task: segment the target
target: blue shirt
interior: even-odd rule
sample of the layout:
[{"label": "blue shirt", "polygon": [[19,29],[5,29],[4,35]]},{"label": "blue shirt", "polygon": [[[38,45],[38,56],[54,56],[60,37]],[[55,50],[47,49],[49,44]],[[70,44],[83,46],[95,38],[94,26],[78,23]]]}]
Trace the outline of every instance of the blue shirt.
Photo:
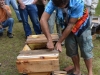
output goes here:
[{"label": "blue shirt", "polygon": [[[66,12],[68,15],[68,19],[73,18],[79,18],[83,16],[84,8],[84,4],[83,0],[69,0],[68,8],[67,8]],[[65,28],[64,21],[63,13],[61,8],[56,7],[53,3],[52,0],[50,0],[45,9],[45,13],[46,12],[51,15],[55,9],[57,12],[57,17],[59,21],[59,23],[61,26],[61,27]],[[75,33],[76,36],[80,36],[89,25],[86,23],[90,20],[87,20],[90,18],[87,18],[85,22],[81,25],[80,29]]]},{"label": "blue shirt", "polygon": [[[84,4],[83,0],[70,0],[69,3],[67,12],[69,17],[72,18],[77,18],[82,17],[84,9]],[[62,14],[62,12],[61,10],[63,9],[58,8],[53,4],[52,0],[50,0],[45,9],[45,13],[46,11],[49,15],[50,13],[51,15],[54,10],[58,10],[59,11],[58,14],[60,18]]]}]

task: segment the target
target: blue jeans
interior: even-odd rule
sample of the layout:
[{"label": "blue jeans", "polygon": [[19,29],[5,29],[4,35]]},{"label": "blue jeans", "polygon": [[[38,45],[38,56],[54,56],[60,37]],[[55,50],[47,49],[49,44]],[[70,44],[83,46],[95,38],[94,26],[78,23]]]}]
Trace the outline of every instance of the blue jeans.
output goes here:
[{"label": "blue jeans", "polygon": [[21,20],[20,14],[18,8],[18,4],[17,6],[16,0],[5,0],[5,3],[10,6],[10,3],[13,8],[17,16],[18,20]]},{"label": "blue jeans", "polygon": [[11,33],[12,33],[13,23],[14,25],[14,19],[12,18],[8,18],[7,20],[2,23],[3,27],[4,28],[8,27],[8,32]]},{"label": "blue jeans", "polygon": [[19,9],[21,16],[22,20],[25,33],[26,36],[28,36],[32,34],[32,32],[30,26],[28,22],[28,14],[32,22],[34,30],[36,34],[41,34],[41,30],[40,25],[38,19],[38,14],[37,16],[38,12],[36,5],[32,4],[30,5],[26,5],[26,8],[24,9],[20,9],[20,5],[19,4]]}]

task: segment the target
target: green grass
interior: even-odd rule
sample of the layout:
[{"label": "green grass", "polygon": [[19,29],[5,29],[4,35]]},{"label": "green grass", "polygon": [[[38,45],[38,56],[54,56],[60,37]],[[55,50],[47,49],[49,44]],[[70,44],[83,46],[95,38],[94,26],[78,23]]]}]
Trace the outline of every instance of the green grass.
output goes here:
[{"label": "green grass", "polygon": [[[3,37],[0,37],[0,63],[2,63],[2,66],[0,68],[0,75],[22,75],[18,73],[16,66],[16,58],[21,50],[22,50],[25,44],[25,39],[24,32],[23,28],[22,23],[19,23],[14,12],[13,13],[12,17],[13,17],[15,22],[14,25],[13,30],[14,36],[15,37],[11,39],[6,36],[7,30],[4,31],[4,33]],[[93,63],[93,71],[94,75],[99,75],[100,73],[100,65],[99,67],[100,63],[100,38],[97,38],[97,39],[93,41],[94,45],[94,49],[93,50],[94,54]],[[61,70],[65,67],[73,64],[72,63],[72,62],[70,58],[66,56],[65,52],[65,48],[63,46],[63,51],[64,52],[60,53],[60,66]],[[86,75],[87,71],[87,70],[84,63],[82,57],[81,59],[81,63],[80,61],[81,66],[81,70],[84,75]],[[98,5],[98,8],[96,10],[96,15],[100,15],[99,11],[100,9],[100,5]],[[31,27],[34,35],[34,32],[32,26]],[[31,25],[31,22],[30,23]]]},{"label": "green grass", "polygon": [[100,0],[99,1],[98,5],[96,9],[96,14],[94,15],[100,16]]}]

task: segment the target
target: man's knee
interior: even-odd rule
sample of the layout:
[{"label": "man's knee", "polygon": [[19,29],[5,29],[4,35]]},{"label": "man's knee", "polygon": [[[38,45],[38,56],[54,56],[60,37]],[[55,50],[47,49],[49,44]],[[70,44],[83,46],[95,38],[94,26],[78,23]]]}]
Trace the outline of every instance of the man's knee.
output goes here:
[{"label": "man's knee", "polygon": [[12,18],[8,18],[8,22],[11,23],[15,22],[14,21],[14,19]]}]

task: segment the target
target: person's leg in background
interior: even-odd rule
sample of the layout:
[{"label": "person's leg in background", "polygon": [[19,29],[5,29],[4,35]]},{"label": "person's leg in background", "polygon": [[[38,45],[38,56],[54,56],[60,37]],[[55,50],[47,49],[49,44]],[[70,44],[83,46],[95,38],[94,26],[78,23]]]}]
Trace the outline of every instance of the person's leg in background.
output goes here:
[{"label": "person's leg in background", "polygon": [[26,7],[23,11],[23,9],[20,9],[20,5],[17,7],[19,7],[19,11],[21,15],[22,20],[25,33],[26,39],[30,34],[31,36],[32,32],[30,26],[28,22],[28,14],[27,5]]},{"label": "person's leg in background", "polygon": [[54,33],[54,28],[56,16],[56,12],[54,11],[50,17],[48,21],[49,29],[51,34]]},{"label": "person's leg in background", "polygon": [[44,11],[45,6],[43,5],[38,5],[37,3],[36,7],[37,5],[38,13],[38,17],[40,21],[42,15]]},{"label": "person's leg in background", "polygon": [[32,22],[34,30],[36,34],[41,34],[41,29],[38,17],[38,11],[36,5],[32,4],[33,5],[28,5],[29,10],[28,8],[28,10],[29,16]]},{"label": "person's leg in background", "polygon": [[61,37],[62,33],[62,29],[59,23],[58,22],[57,17],[56,20],[56,28],[59,38]]},{"label": "person's leg in background", "polygon": [[5,4],[10,6],[10,0],[5,0]]},{"label": "person's leg in background", "polygon": [[7,35],[9,38],[13,38],[12,30],[13,28],[14,23],[14,19],[13,18],[9,18],[4,22],[3,23],[3,28],[9,27],[8,28]]},{"label": "person's leg in background", "polygon": [[19,22],[23,22],[22,21],[19,11],[18,6],[16,0],[11,0],[11,4],[14,10],[19,21]]},{"label": "person's leg in background", "polygon": [[16,0],[5,0],[5,3],[10,6],[10,3],[13,8],[15,12],[19,22],[22,22],[22,20],[20,16],[19,9],[18,11],[18,6]]},{"label": "person's leg in background", "polygon": [[92,25],[93,15],[90,15],[90,28],[92,29],[93,26]]}]

